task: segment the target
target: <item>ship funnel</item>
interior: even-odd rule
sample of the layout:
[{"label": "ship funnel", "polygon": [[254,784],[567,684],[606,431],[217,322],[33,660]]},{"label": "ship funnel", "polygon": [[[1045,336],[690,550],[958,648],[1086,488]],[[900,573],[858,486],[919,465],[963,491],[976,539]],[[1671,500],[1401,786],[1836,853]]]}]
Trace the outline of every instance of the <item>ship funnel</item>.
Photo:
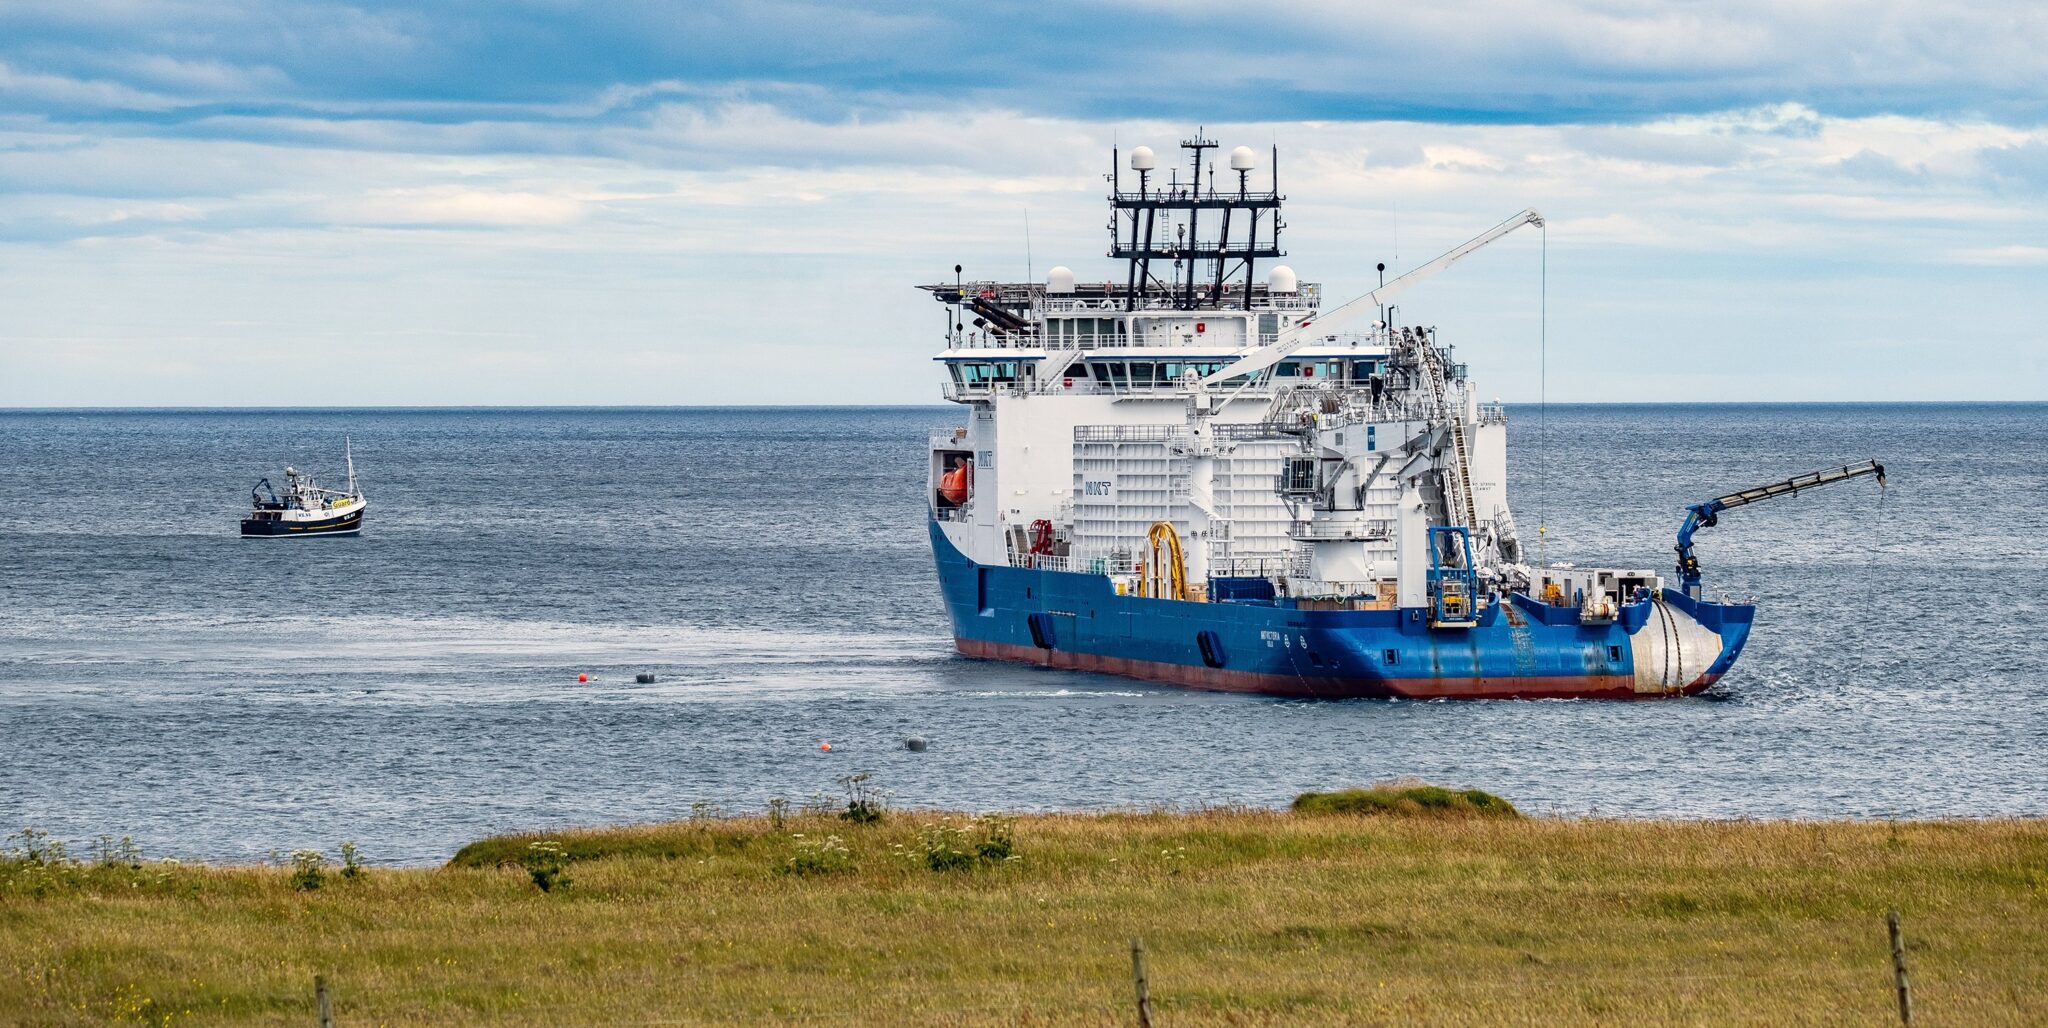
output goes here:
[{"label": "ship funnel", "polygon": [[1157,164],[1154,152],[1148,147],[1142,145],[1134,148],[1130,153],[1129,160],[1130,167],[1134,170],[1144,172],[1156,169]]},{"label": "ship funnel", "polygon": [[1238,146],[1231,151],[1229,158],[1229,167],[1235,171],[1248,171],[1256,166],[1256,152],[1246,146]]},{"label": "ship funnel", "polygon": [[1048,272],[1047,281],[1047,293],[1052,294],[1072,294],[1075,290],[1075,273],[1066,266],[1055,266]]},{"label": "ship funnel", "polygon": [[1279,265],[1271,269],[1269,273],[1269,288],[1272,293],[1291,294],[1298,292],[1298,278],[1295,272],[1289,266]]}]

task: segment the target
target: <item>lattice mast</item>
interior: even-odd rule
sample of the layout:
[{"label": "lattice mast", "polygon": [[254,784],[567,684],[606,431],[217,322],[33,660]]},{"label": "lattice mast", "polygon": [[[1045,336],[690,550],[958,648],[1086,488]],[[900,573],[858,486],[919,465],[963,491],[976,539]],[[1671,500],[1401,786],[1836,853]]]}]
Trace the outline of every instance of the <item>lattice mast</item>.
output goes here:
[{"label": "lattice mast", "polygon": [[[1248,179],[1257,159],[1254,150],[1240,146],[1230,152],[1229,167],[1237,176],[1237,190],[1219,189],[1212,161],[1204,182],[1205,153],[1219,145],[1199,132],[1179,145],[1189,153],[1190,181],[1180,184],[1176,173],[1163,189],[1150,181],[1157,159],[1148,146],[1132,149],[1129,163],[1140,179],[1135,193],[1121,188],[1122,156],[1113,149],[1111,243],[1110,257],[1128,262],[1125,310],[1134,310],[1145,300],[1165,301],[1145,304],[1187,310],[1225,306],[1226,280],[1244,282],[1237,305],[1250,309],[1257,261],[1286,256],[1279,243],[1283,197],[1277,191],[1277,147],[1273,149],[1267,190],[1251,191]],[[1215,211],[1220,219],[1214,239],[1201,237],[1204,211]],[[1155,262],[1172,265],[1170,277],[1162,278],[1152,269]]]}]

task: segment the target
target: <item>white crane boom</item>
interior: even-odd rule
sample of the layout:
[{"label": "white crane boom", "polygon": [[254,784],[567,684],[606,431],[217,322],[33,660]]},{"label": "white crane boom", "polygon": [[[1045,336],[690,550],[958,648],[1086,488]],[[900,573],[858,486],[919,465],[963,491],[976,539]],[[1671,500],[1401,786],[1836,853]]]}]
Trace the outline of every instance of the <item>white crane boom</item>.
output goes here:
[{"label": "white crane boom", "polygon": [[1544,225],[1542,214],[1532,208],[1525,210],[1429,262],[1314,319],[1297,324],[1279,333],[1276,341],[1247,353],[1236,361],[1203,379],[1200,385],[1211,386],[1239,376],[1255,374],[1286,358],[1315,338],[1334,333],[1362,314],[1373,311],[1392,298],[1523,225]]}]

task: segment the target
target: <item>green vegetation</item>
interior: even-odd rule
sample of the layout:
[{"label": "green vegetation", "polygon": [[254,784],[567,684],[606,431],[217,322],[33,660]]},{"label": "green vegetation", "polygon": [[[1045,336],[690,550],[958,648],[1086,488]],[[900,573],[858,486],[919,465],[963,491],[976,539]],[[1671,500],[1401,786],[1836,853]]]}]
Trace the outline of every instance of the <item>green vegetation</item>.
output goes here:
[{"label": "green vegetation", "polygon": [[1292,809],[1299,814],[1356,814],[1460,818],[1465,817],[1520,818],[1520,814],[1508,801],[1478,789],[1454,790],[1424,784],[1395,783],[1363,788],[1353,788],[1330,793],[1303,793],[1293,802]]},{"label": "green vegetation", "polygon": [[[2048,1006],[2048,822],[2027,820],[1894,823],[1662,822],[1445,815],[1416,798],[1417,815],[1246,811],[979,818],[893,809],[882,823],[851,823],[832,809],[481,840],[442,868],[325,872],[320,888],[295,888],[295,866],[215,868],[145,860],[131,850],[74,860],[45,836],[16,837],[0,872],[0,1022],[56,1025],[105,1023],[312,1024],[314,974],[329,980],[338,1024],[812,1022],[816,1023],[1131,1024],[1130,938],[1146,941],[1156,1024],[1895,1023],[1884,911],[1902,910],[1918,1019],[1930,1024],[2038,1023]],[[829,871],[794,870],[806,846]]]},{"label": "green vegetation", "polygon": [[885,818],[885,795],[874,783],[872,772],[860,772],[841,777],[837,781],[847,793],[848,800],[846,808],[840,815],[842,819],[858,824],[867,825],[880,823]]}]

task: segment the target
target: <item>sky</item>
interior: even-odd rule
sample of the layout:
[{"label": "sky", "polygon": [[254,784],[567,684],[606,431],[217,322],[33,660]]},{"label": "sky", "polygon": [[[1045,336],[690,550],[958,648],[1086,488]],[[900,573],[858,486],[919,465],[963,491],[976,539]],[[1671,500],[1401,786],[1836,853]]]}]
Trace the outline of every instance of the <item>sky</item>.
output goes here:
[{"label": "sky", "polygon": [[1528,206],[1547,217],[1405,295],[1401,322],[1436,325],[1485,388],[1512,402],[2044,400],[2048,387],[2048,4],[1886,0],[1439,0],[1430,4],[1150,2],[950,4],[515,0],[306,3],[293,0],[0,0],[0,407],[156,406],[936,403],[942,314],[914,285],[968,276],[1019,279],[1065,263],[1083,279],[1111,278],[1104,198],[1111,146],[1149,145],[1170,157],[1191,133],[1278,153],[1289,265],[1337,299],[1370,289],[1378,262],[1406,270]]}]

